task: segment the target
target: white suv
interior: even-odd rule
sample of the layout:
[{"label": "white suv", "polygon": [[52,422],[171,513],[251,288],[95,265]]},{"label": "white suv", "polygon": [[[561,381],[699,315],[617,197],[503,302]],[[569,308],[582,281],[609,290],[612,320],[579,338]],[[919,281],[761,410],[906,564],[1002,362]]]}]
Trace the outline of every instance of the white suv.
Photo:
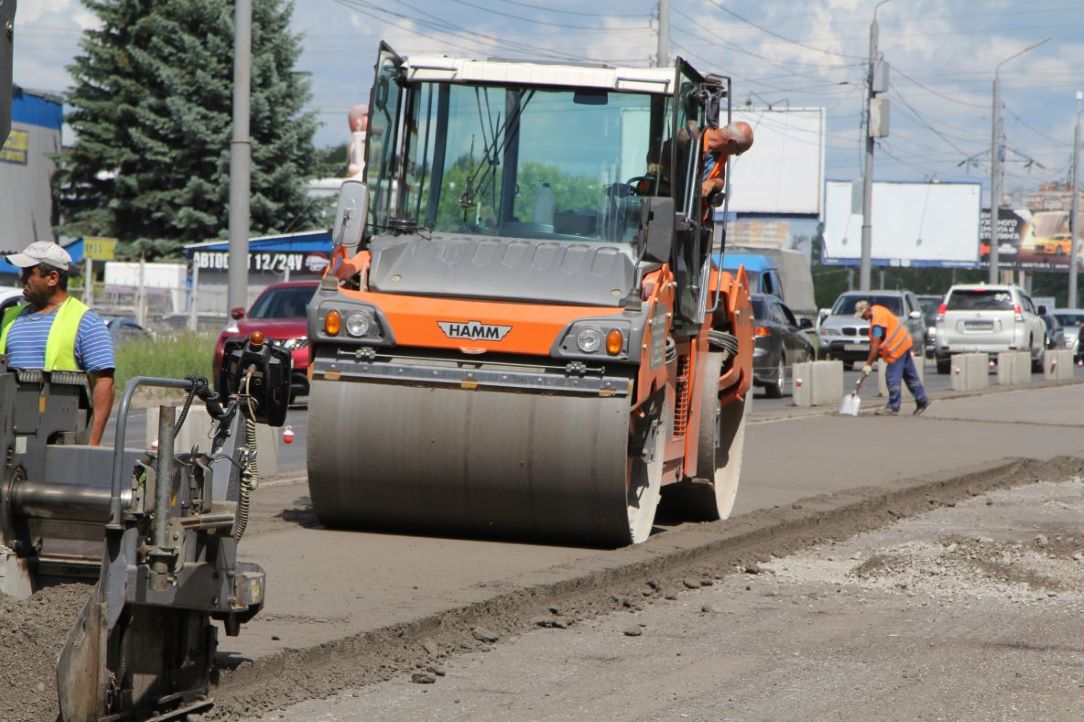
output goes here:
[{"label": "white suv", "polygon": [[1032,300],[1021,287],[1009,285],[969,285],[954,285],[949,291],[938,311],[936,327],[936,360],[938,373],[947,374],[950,370],[952,353],[987,353],[992,356],[1005,351],[1030,351],[1034,370],[1041,370],[1045,352],[1046,327]]}]

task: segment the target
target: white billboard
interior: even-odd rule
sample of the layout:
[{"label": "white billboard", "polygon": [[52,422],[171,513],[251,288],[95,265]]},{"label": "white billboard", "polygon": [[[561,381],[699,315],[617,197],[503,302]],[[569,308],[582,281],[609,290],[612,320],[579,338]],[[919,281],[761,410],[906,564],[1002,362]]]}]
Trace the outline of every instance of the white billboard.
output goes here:
[{"label": "white billboard", "polygon": [[[977,265],[980,215],[981,185],[977,183],[942,183],[873,182],[871,256],[874,266],[896,266],[971,267]],[[860,201],[856,213],[852,213],[852,183],[848,181],[829,181],[827,185],[824,227],[824,263],[850,264],[860,261],[862,220]]]},{"label": "white billboard", "polygon": [[731,179],[728,211],[735,213],[794,214],[821,216],[823,209],[823,200],[825,157],[825,112],[823,108],[764,109],[745,108],[732,110],[732,120],[749,122],[754,130],[754,145],[748,152],[731,160]]}]

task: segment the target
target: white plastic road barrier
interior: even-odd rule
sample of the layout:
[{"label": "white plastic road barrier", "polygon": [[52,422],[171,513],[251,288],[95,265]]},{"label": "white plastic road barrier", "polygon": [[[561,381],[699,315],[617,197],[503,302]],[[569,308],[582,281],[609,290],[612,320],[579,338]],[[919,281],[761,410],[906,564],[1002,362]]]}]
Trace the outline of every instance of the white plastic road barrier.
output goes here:
[{"label": "white plastic road barrier", "polygon": [[[888,394],[886,379],[886,369],[887,365],[883,359],[878,359],[877,363],[878,381],[878,392],[881,397],[887,398]],[[924,383],[924,372],[925,360],[922,355],[918,355],[913,358],[920,382]],[[901,388],[906,388],[906,384],[901,381]]]},{"label": "white plastic road barrier", "polygon": [[[796,379],[793,385],[792,402],[795,406],[807,407],[812,405],[812,385],[813,377],[812,370],[813,362],[793,363],[792,370],[792,378]],[[802,383],[798,383],[798,379],[802,379]]]},{"label": "white plastic road barrier", "polygon": [[1073,355],[1071,350],[1047,350],[1044,361],[1044,378],[1048,380],[1069,380],[1073,378],[1074,371],[1073,362]]},{"label": "white plastic road barrier", "polygon": [[989,356],[984,353],[970,353],[966,354],[956,354],[951,357],[951,388],[955,391],[970,391],[988,388],[989,384]]},{"label": "white plastic road barrier", "polygon": [[838,405],[843,396],[843,369],[841,361],[817,361],[797,364],[793,365],[793,377],[803,379],[802,385],[795,382],[792,397],[795,406],[815,406]]},{"label": "white plastic road barrier", "polygon": [[1022,385],[1030,383],[1032,374],[1031,363],[1031,356],[1029,352],[1014,351],[998,353],[997,370],[997,384],[1002,385]]}]

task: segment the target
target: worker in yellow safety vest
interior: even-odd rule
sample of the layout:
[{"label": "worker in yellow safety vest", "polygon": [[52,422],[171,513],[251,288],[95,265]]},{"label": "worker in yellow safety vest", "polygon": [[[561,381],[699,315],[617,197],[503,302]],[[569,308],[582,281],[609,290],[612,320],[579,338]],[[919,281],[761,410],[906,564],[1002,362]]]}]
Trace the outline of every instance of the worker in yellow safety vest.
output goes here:
[{"label": "worker in yellow safety vest", "polygon": [[891,310],[881,305],[872,305],[866,300],[858,300],[855,305],[855,315],[869,321],[870,351],[866,362],[862,369],[862,375],[867,376],[872,372],[872,365],[879,357],[886,362],[885,381],[889,396],[887,405],[877,411],[877,415],[897,415],[901,404],[901,380],[905,383],[917,403],[913,415],[921,415],[927,408],[930,402],[920,379],[911,353],[912,341],[910,333]]},{"label": "worker in yellow safety vest", "polygon": [[49,241],[40,241],[31,244],[20,253],[8,255],[7,260],[19,269],[26,304],[6,309],[0,325],[0,354],[6,354],[10,368],[35,368],[50,371],[86,371],[90,384],[93,413],[88,444],[99,445],[113,404],[115,359],[112,338],[103,320],[67,292],[71,256],[57,244]]}]

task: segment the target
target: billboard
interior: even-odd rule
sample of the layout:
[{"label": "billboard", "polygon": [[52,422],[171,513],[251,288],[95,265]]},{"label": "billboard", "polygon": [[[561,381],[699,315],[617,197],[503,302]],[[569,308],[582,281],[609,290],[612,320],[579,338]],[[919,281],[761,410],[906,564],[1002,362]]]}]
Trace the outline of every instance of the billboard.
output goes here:
[{"label": "billboard", "polygon": [[[977,183],[939,183],[873,182],[873,215],[871,233],[873,266],[975,267],[978,261],[981,185]],[[852,213],[852,183],[848,181],[828,181],[826,191],[823,263],[853,266],[861,261],[862,212]]]},{"label": "billboard", "polygon": [[749,109],[732,110],[732,120],[748,122],[754,128],[754,145],[748,152],[731,160],[731,179],[728,211],[734,213],[788,214],[820,216],[823,211],[825,152],[825,112],[823,108]]},{"label": "billboard", "polygon": [[[1067,270],[1071,251],[1069,210],[1037,210],[1000,208],[998,226],[999,250],[998,264],[1005,268],[1028,270]],[[983,209],[980,228],[979,258],[982,265],[988,266],[990,247],[990,209]],[[1084,221],[1084,212],[1078,218],[1078,224]]]}]

